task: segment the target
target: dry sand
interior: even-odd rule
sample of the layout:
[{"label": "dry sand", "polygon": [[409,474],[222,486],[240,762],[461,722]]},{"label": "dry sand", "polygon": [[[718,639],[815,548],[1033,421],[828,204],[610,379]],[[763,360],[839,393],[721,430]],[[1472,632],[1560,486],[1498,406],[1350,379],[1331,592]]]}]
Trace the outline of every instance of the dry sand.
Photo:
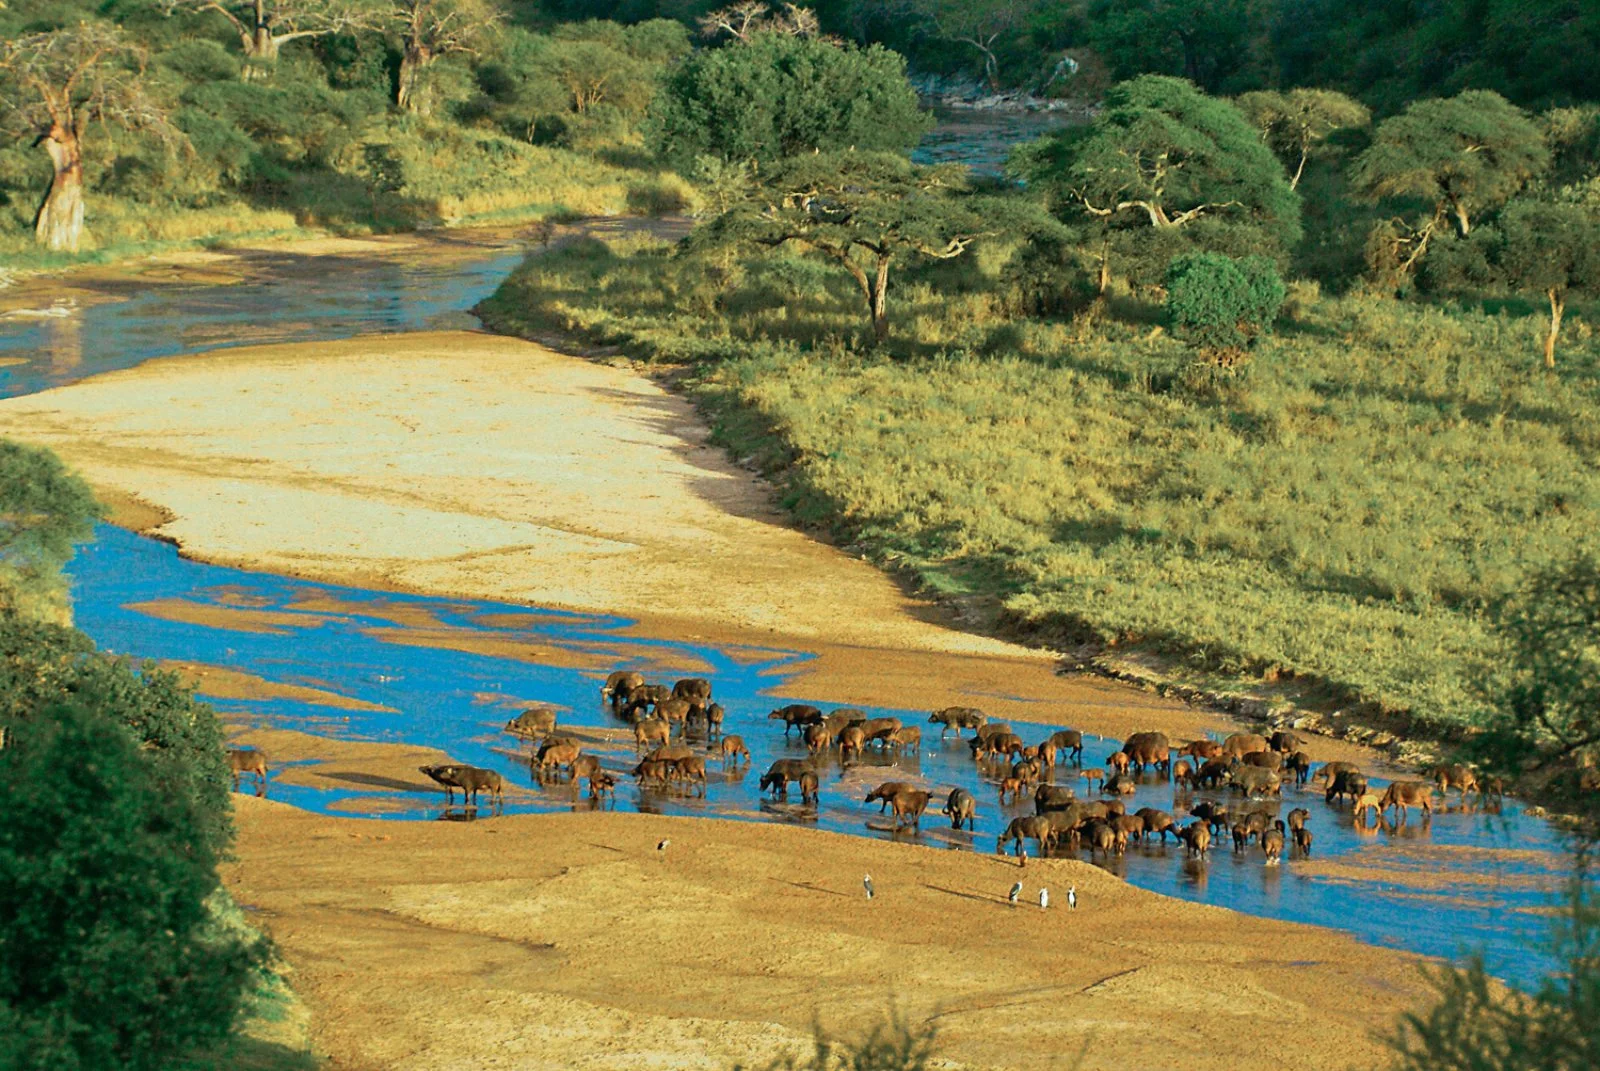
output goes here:
[{"label": "dry sand", "polygon": [[978,705],[1011,719],[1057,720],[1112,734],[1152,727],[1187,736],[1227,724],[1206,712],[1088,677],[1060,677],[1050,655],[950,628],[941,610],[909,598],[878,570],[788,526],[766,486],[706,444],[706,431],[686,401],[632,370],[558,354],[534,343],[471,332],[436,332],[234,350],[157,361],[0,404],[0,434],[53,447],[111,499],[122,522],[177,543],[187,555],[211,562],[360,586],[511,601],[638,616],[640,634],[715,643],[789,647],[819,654],[790,687],[821,700],[925,706]]},{"label": "dry sand", "polygon": [[[1267,921],[1142,892],[1083,862],[1035,859],[1021,870],[1009,859],[899,845],[794,828],[625,814],[519,816],[472,823],[378,823],[310,815],[267,800],[240,800],[241,859],[225,876],[233,895],[270,928],[295,971],[294,983],[313,1011],[313,1036],[336,1068],[470,1069],[732,1067],[805,1047],[813,1017],[846,1034],[870,1025],[893,1002],[914,1022],[938,1025],[942,1055],[964,1067],[1067,1068],[1082,1051],[1082,1069],[1184,1068],[1188,1071],[1368,1067],[1382,1062],[1382,1046],[1370,1037],[1424,991],[1414,958],[1318,929]],[[1024,903],[1012,908],[1004,894],[1018,878],[1025,882]],[[1054,895],[1048,912],[1035,906],[1041,883]],[[860,883],[871,873],[879,896],[868,903]],[[1069,884],[1081,897],[1077,912],[1063,905]]]}]

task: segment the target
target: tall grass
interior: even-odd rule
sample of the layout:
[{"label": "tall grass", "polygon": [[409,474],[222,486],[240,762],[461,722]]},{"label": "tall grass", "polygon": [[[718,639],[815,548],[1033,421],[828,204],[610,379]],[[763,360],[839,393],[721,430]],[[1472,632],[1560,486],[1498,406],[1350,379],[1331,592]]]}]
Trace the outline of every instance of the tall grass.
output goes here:
[{"label": "tall grass", "polygon": [[889,353],[862,352],[864,321],[846,280],[810,259],[691,261],[648,246],[625,253],[589,241],[531,259],[484,308],[491,322],[509,330],[571,330],[649,358],[700,363],[694,388],[725,444],[777,474],[790,509],[941,593],[996,601],[1006,622],[1063,643],[1085,641],[1158,651],[1200,670],[1248,678],[1274,668],[1329,683],[1333,695],[1447,724],[1472,720],[1497,657],[1485,609],[1529,571],[1594,542],[1600,510],[1597,342],[1581,322],[1568,338],[1556,376],[1539,370],[1537,317],[1322,296],[1299,285],[1276,337],[1236,373],[1201,366],[1159,327],[1159,311],[1124,298],[1065,322],[1022,319],[1007,289],[1007,250],[997,245],[966,265],[897,278],[892,310],[897,341]]}]

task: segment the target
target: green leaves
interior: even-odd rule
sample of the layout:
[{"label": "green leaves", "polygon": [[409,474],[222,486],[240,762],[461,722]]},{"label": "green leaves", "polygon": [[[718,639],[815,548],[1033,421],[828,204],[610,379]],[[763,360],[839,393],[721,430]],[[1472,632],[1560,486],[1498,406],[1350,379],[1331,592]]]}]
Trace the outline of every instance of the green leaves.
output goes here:
[{"label": "green leaves", "polygon": [[647,134],[651,148],[679,170],[687,169],[699,155],[713,155],[729,161],[755,160],[765,163],[796,154],[854,148],[863,152],[908,151],[931,124],[906,79],[904,58],[880,47],[860,48],[804,37],[759,32],[750,42],[696,53],[673,72],[652,106]]},{"label": "green leaves", "polygon": [[1166,314],[1177,334],[1203,349],[1213,351],[1238,350],[1270,330],[1284,299],[1286,289],[1272,262],[1265,257],[1246,257],[1238,261],[1216,253],[1191,253],[1175,258],[1168,268]]},{"label": "green leaves", "polygon": [[1477,215],[1504,204],[1549,165],[1549,155],[1539,128],[1526,114],[1492,91],[1470,90],[1451,98],[1419,101],[1377,126],[1371,146],[1356,159],[1350,176],[1354,190],[1372,200],[1412,197],[1425,202],[1436,216],[1451,216],[1460,235],[1468,234]]},{"label": "green leaves", "polygon": [[74,543],[88,539],[102,511],[85,482],[67,470],[53,452],[0,439],[0,605],[9,604],[33,608],[58,602],[65,586],[59,571],[71,556]]},{"label": "green leaves", "polygon": [[53,1068],[114,1068],[145,1071],[191,1066],[197,1052],[226,1038],[265,948],[221,927],[206,902],[217,889],[217,846],[208,839],[200,805],[171,787],[182,780],[181,756],[141,750],[138,739],[114,719],[103,696],[29,710],[29,717],[0,719],[13,735],[0,761],[0,904],[0,1067],[13,1071]]}]

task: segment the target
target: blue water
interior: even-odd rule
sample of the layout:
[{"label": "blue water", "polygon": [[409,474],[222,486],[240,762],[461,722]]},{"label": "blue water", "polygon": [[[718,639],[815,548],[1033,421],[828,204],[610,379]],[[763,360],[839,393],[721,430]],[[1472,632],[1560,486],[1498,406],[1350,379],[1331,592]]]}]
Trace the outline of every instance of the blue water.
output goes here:
[{"label": "blue water", "polygon": [[[922,754],[897,761],[876,757],[846,770],[831,761],[817,809],[762,799],[756,781],[772,759],[806,754],[765,716],[775,706],[808,698],[788,693],[782,677],[806,656],[778,649],[744,648],[734,651],[624,635],[628,619],[479,601],[401,595],[299,581],[186,561],[167,545],[106,526],[72,563],[78,624],[107,650],[226,666],[276,682],[313,686],[387,709],[369,712],[300,701],[212,699],[218,709],[259,725],[362,740],[401,742],[437,748],[459,761],[499,769],[518,788],[505,803],[507,813],[591,808],[565,782],[540,787],[503,723],[534,701],[555,705],[610,770],[623,772],[636,761],[631,739],[620,739],[621,725],[599,701],[598,682],[613,667],[638,667],[656,679],[708,675],[728,714],[725,732],[743,735],[754,761],[726,773],[716,761],[706,799],[619,786],[613,807],[628,810],[807,823],[838,832],[989,852],[1008,819],[1031,808],[998,806],[994,767],[979,767],[954,737],[943,747],[930,726]],[[1561,875],[1544,861],[1521,854],[1454,859],[1433,849],[1456,847],[1560,852],[1558,839],[1548,824],[1507,812],[1499,816],[1455,808],[1422,823],[1359,837],[1346,814],[1324,804],[1319,793],[1289,790],[1282,806],[1310,808],[1316,859],[1353,858],[1374,843],[1420,846],[1416,867],[1444,876],[1436,888],[1361,882],[1356,886],[1306,875],[1298,860],[1268,868],[1254,848],[1240,855],[1219,844],[1207,864],[1190,862],[1176,845],[1133,848],[1109,867],[1145,889],[1257,914],[1350,930],[1369,941],[1441,956],[1481,946],[1495,970],[1513,981],[1532,982],[1549,964],[1535,946],[1543,929],[1535,910],[1546,905]],[[446,815],[442,795],[339,770],[336,762],[322,772],[340,787],[321,789],[273,781],[270,796],[316,812],[428,820]],[[927,814],[920,834],[892,832],[876,807],[861,804],[866,790],[885,779],[920,779],[943,792],[958,784],[975,791],[981,807],[976,833],[953,833],[937,814]],[[486,638],[520,649],[554,650],[581,669],[440,647]],[[191,624],[172,619],[174,605],[238,614],[238,627]],[[1127,804],[1176,811],[1172,786],[1152,778]],[[1118,745],[1090,738],[1084,757],[1093,765]],[[926,713],[868,708],[921,724]],[[1026,739],[1044,738],[1054,727],[1017,726]]]},{"label": "blue water", "polygon": [[[598,700],[598,681],[611,667],[638,666],[655,679],[708,675],[729,715],[726,732],[743,734],[754,755],[750,766],[715,773],[705,800],[619,787],[614,806],[622,809],[804,823],[861,836],[902,838],[953,849],[991,851],[1008,818],[1029,808],[998,806],[993,780],[1004,771],[973,764],[961,742],[941,746],[931,726],[923,753],[890,764],[882,757],[843,772],[835,761],[817,809],[761,799],[755,783],[773,757],[803,755],[764,714],[776,706],[808,697],[786,694],[783,674],[805,656],[761,647],[724,650],[627,636],[627,619],[471,601],[434,599],[320,585],[184,561],[167,545],[104,526],[71,564],[77,623],[104,648],[137,656],[223,666],[279,683],[307,685],[385,709],[372,711],[281,699],[240,701],[211,696],[218,708],[256,726],[433,747],[457,760],[497,768],[520,788],[507,799],[508,812],[588,808],[565,784],[538,787],[502,725],[516,710],[534,701],[556,704],[612,770],[631,767],[634,750]],[[1563,878],[1559,839],[1549,824],[1507,810],[1501,817],[1455,808],[1433,820],[1363,837],[1317,794],[1288,791],[1283,806],[1310,808],[1318,861],[1341,857],[1357,865],[1378,849],[1416,848],[1404,863],[1435,879],[1431,882],[1347,881],[1311,876],[1299,860],[1268,868],[1256,849],[1239,856],[1219,844],[1206,864],[1188,861],[1176,846],[1136,848],[1107,867],[1146,889],[1265,916],[1342,928],[1370,941],[1442,956],[1479,948],[1502,978],[1526,984],[1550,968],[1539,914]],[[28,393],[159,356],[269,341],[303,341],[423,328],[486,297],[521,258],[516,250],[489,248],[447,264],[405,265],[359,258],[330,267],[325,258],[267,257],[264,280],[228,286],[153,286],[58,319],[0,321],[0,357],[24,362],[0,371],[0,396]],[[319,771],[337,788],[296,787],[291,770],[276,769],[268,794],[313,811],[410,819],[444,817],[443,796],[329,765]],[[981,808],[977,834],[954,833],[930,812],[920,834],[892,833],[876,808],[860,803],[865,790],[886,779],[919,779],[943,791],[960,784],[976,792]],[[1149,783],[1128,804],[1178,811],[1170,784]],[[183,623],[172,607],[233,612],[240,627]],[[498,655],[446,649],[440,641],[497,641]],[[1097,765],[1114,742],[1092,740],[1085,759]],[[1051,730],[1017,726],[1029,741]],[[413,626],[421,614],[430,624],[424,637]],[[272,612],[266,625],[248,614]]]}]

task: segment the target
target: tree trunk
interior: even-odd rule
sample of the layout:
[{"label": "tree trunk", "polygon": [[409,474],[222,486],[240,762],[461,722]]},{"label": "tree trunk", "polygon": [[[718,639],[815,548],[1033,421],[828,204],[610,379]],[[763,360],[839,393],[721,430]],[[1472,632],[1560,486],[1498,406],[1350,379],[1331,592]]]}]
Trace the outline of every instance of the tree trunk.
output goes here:
[{"label": "tree trunk", "polygon": [[1459,238],[1466,237],[1470,234],[1470,221],[1468,213],[1464,206],[1459,202],[1452,200],[1452,212],[1455,218]]},{"label": "tree trunk", "polygon": [[886,310],[886,301],[890,263],[891,257],[887,254],[879,254],[877,258],[877,267],[876,274],[869,289],[869,304],[873,325],[875,344],[881,347],[888,339],[888,326]]},{"label": "tree trunk", "polygon": [[241,73],[242,81],[252,81],[266,78],[270,67],[276,64],[282,44],[281,40],[273,34],[271,27],[264,22],[258,22],[250,32],[240,34],[245,60]]},{"label": "tree trunk", "polygon": [[1551,319],[1549,330],[1544,343],[1545,368],[1553,370],[1555,366],[1555,349],[1564,313],[1565,297],[1555,289],[1550,289],[1547,294],[1550,303]]},{"label": "tree trunk", "polygon": [[1308,148],[1303,145],[1301,150],[1297,167],[1291,179],[1290,186],[1291,190],[1297,189],[1298,184],[1302,177],[1304,168],[1308,158]]},{"label": "tree trunk", "polygon": [[420,84],[424,69],[434,60],[434,55],[426,45],[412,44],[405,49],[400,65],[396,103],[400,109],[425,116],[430,110],[427,95]]},{"label": "tree trunk", "polygon": [[1097,297],[1104,299],[1109,291],[1111,279],[1109,263],[1109,243],[1103,245],[1100,252],[1097,276]]},{"label": "tree trunk", "polygon": [[84,219],[83,179],[80,143],[75,132],[55,123],[41,141],[52,161],[54,170],[51,184],[38,212],[35,223],[36,240],[54,251],[78,252]]}]

